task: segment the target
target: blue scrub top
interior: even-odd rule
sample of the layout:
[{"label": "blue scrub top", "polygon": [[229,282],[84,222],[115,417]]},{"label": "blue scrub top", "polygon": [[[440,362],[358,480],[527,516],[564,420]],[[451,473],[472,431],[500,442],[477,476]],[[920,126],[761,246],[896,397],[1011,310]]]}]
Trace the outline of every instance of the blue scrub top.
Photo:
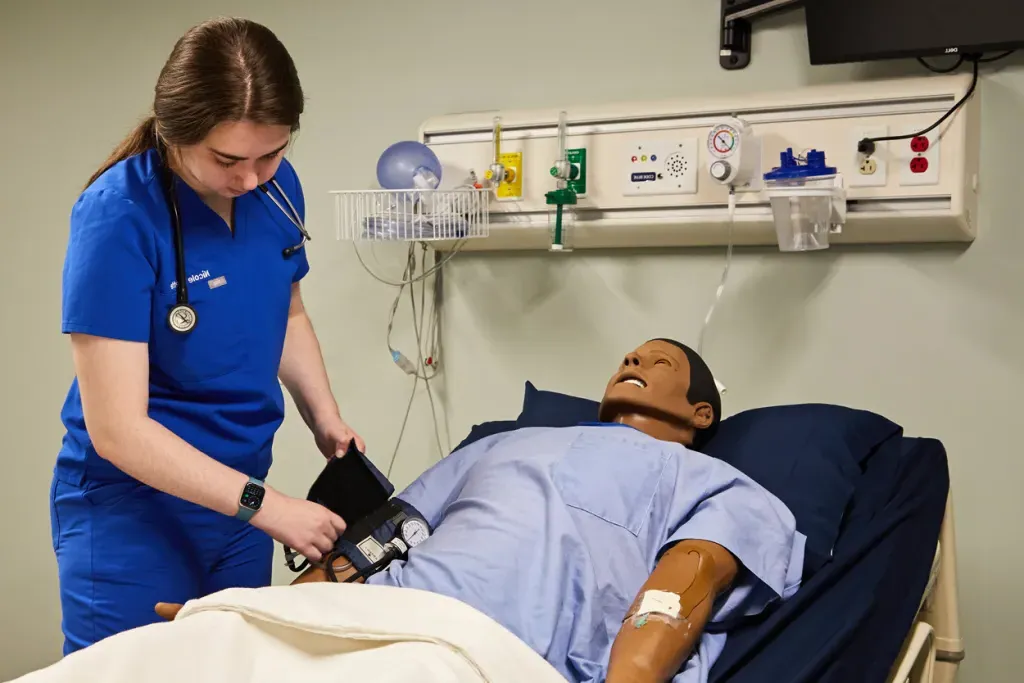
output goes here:
[{"label": "blue scrub top", "polygon": [[[265,478],[270,466],[273,438],[284,417],[284,402],[278,372],[286,332],[292,285],[310,270],[304,248],[284,259],[282,250],[299,242],[302,234],[270,199],[257,189],[237,199],[233,233],[187,184],[176,178],[176,192],[181,216],[189,299],[197,314],[196,328],[182,336],[168,327],[167,311],[176,303],[175,258],[171,215],[161,187],[157,152],[151,150],[118,163],[83,192],[73,208],[63,278],[62,331],[149,343],[149,416],[202,452],[250,476]],[[72,384],[60,416],[67,430],[57,461],[55,476],[70,483],[124,480],[130,478],[96,453],[86,430],[77,378]],[[283,159],[275,178],[304,221],[305,206],[300,181],[289,162]]]}]

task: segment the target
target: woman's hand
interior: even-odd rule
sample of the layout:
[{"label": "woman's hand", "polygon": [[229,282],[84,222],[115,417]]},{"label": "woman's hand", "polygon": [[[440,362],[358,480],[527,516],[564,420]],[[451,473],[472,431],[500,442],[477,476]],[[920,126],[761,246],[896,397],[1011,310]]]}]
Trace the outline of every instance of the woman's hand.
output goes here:
[{"label": "woman's hand", "polygon": [[251,518],[250,523],[265,532],[275,540],[289,547],[314,562],[318,562],[325,555],[333,549],[338,537],[346,530],[346,523],[341,517],[321,505],[302,499],[293,498],[280,493],[268,487],[260,510]]},{"label": "woman's hand", "polygon": [[315,428],[315,440],[318,447],[325,458],[329,459],[342,456],[348,449],[350,443],[353,439],[360,452],[365,454],[365,444],[361,437],[352,430],[339,415]]}]

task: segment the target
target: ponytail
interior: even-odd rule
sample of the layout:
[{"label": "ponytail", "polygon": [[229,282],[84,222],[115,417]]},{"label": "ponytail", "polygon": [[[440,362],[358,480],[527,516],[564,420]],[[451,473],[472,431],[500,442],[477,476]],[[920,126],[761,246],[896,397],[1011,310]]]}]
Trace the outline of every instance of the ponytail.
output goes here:
[{"label": "ponytail", "polygon": [[86,186],[90,186],[104,173],[117,163],[131,157],[157,147],[158,142],[156,132],[156,117],[152,115],[142,121],[115,149],[104,163],[90,178]]}]

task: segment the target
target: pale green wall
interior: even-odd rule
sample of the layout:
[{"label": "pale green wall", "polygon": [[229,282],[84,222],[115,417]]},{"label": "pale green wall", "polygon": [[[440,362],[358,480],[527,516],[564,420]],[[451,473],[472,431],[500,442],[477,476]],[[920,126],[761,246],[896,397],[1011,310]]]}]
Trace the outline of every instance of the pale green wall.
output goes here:
[{"label": "pale green wall", "polygon": [[[368,440],[374,459],[387,461],[404,408],[409,384],[385,354],[384,334],[392,291],[368,278],[346,245],[334,242],[328,189],[368,187],[379,152],[393,140],[414,136],[421,120],[440,113],[755,91],[921,72],[915,63],[809,68],[799,13],[769,21],[756,32],[754,64],[742,73],[725,73],[717,66],[717,2],[710,0],[567,1],[527,0],[516,5],[452,0],[429,2],[219,2],[0,1],[0,219],[5,247],[0,258],[4,316],[2,424],[7,439],[0,502],[5,561],[0,566],[0,678],[52,662],[59,655],[59,618],[46,492],[61,432],[57,414],[72,373],[67,343],[59,334],[60,277],[70,204],[87,176],[146,108],[158,70],[179,33],[212,14],[242,14],[269,24],[291,48],[309,96],[308,117],[293,156],[307,191],[313,268],[306,295],[344,412]],[[788,258],[769,250],[739,253],[708,341],[707,357],[728,387],[727,412],[774,402],[829,401],[877,410],[904,424],[909,433],[942,438],[950,452],[959,537],[962,612],[967,651],[962,681],[1012,681],[1024,662],[1017,638],[1024,603],[1018,578],[1024,569],[1024,504],[1018,490],[1024,474],[1018,439],[1024,339],[1020,159],[1024,150],[1016,127],[1024,118],[1024,63],[1018,58],[983,80],[982,235],[968,251],[934,248],[847,249]],[[597,396],[622,352],[652,334],[694,340],[719,277],[724,255],[717,249],[658,254],[537,256],[459,256],[448,269],[445,332],[449,416],[455,441],[476,421],[515,416],[526,378],[546,387]],[[294,413],[280,435],[274,484],[301,495],[322,464]],[[426,400],[417,402],[394,478],[402,486],[436,458]],[[394,250],[378,251],[392,277],[401,273]],[[403,322],[397,340],[408,351],[412,338]]]}]

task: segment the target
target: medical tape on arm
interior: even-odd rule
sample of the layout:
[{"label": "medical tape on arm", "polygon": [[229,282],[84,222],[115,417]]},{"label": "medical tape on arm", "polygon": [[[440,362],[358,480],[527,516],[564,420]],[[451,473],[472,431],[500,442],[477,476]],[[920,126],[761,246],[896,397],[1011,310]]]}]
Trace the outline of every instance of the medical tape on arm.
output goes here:
[{"label": "medical tape on arm", "polygon": [[699,549],[687,549],[687,555],[697,555],[697,566],[689,586],[683,592],[678,592],[655,589],[643,591],[632,604],[624,620],[639,629],[652,620],[675,626],[685,625],[689,628],[691,614],[712,596],[714,587],[714,558],[708,553]]}]

